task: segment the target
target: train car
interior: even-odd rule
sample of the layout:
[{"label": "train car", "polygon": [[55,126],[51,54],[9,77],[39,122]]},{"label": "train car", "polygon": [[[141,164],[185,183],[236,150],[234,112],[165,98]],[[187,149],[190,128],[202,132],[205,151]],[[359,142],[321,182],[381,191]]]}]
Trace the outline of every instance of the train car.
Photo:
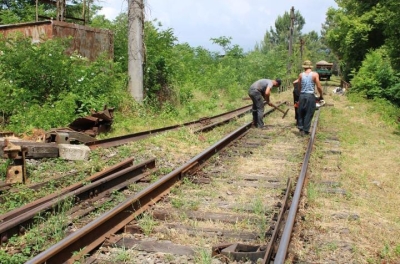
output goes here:
[{"label": "train car", "polygon": [[316,71],[319,75],[319,79],[322,80],[330,80],[331,74],[332,76],[332,71],[333,63],[329,63],[323,60],[316,63]]}]

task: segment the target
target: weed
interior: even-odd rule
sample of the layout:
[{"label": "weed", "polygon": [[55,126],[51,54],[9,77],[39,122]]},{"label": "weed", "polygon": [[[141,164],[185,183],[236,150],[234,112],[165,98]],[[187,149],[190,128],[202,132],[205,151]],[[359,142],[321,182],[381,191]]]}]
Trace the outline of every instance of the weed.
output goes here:
[{"label": "weed", "polygon": [[395,246],[394,253],[397,255],[395,256],[400,256],[400,244],[398,244]]},{"label": "weed", "polygon": [[149,213],[144,213],[140,218],[139,220],[138,218],[138,223],[139,225],[142,229],[145,235],[149,235],[153,230],[154,226],[155,227],[157,223],[153,218],[152,215],[148,214]]},{"label": "weed", "polygon": [[172,198],[171,201],[172,206],[175,208],[183,208],[184,204],[184,201],[182,199],[178,198]]},{"label": "weed", "polygon": [[381,250],[380,251],[380,256],[383,260],[384,259],[389,256],[390,252],[390,248],[388,244],[385,244]]},{"label": "weed", "polygon": [[330,251],[335,251],[338,247],[337,243],[333,241],[334,242],[330,242],[325,245],[325,248]]},{"label": "weed", "polygon": [[212,258],[210,253],[209,250],[203,248],[196,251],[195,258],[195,263],[202,264],[211,264],[212,262]]},{"label": "weed", "polygon": [[119,262],[130,263],[131,259],[131,257],[129,253],[124,246],[122,249],[118,250],[118,252],[115,257],[112,258],[118,263]]},{"label": "weed", "polygon": [[316,185],[314,183],[310,182],[307,189],[307,195],[309,202],[315,202],[318,196],[318,192],[316,188]]},{"label": "weed", "polygon": [[172,262],[174,260],[174,256],[170,254],[165,254],[167,255],[164,255],[165,260],[168,262]]},{"label": "weed", "polygon": [[14,254],[11,256],[4,251],[2,250],[0,250],[0,259],[2,264],[15,264],[24,263],[29,260],[30,257],[25,255],[21,253],[18,253]]},{"label": "weed", "polygon": [[253,207],[253,211],[256,215],[261,216],[263,216],[265,213],[265,207],[261,198],[259,196],[255,198],[252,205]]}]

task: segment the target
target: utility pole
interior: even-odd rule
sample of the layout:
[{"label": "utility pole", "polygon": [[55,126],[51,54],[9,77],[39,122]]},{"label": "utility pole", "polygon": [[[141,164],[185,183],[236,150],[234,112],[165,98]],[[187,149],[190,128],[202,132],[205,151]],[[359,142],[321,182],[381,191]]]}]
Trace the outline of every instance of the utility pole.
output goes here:
[{"label": "utility pole", "polygon": [[144,7],[143,0],[128,0],[128,74],[129,76],[128,89],[132,97],[138,102],[142,102],[144,97],[143,90],[143,63],[144,59],[143,46],[143,33]]},{"label": "utility pole", "polygon": [[86,23],[86,8],[85,10],[86,6],[86,2],[87,1],[83,0],[82,7],[82,19],[84,19],[84,26]]},{"label": "utility pole", "polygon": [[38,19],[38,0],[36,0],[35,14],[36,12],[35,20],[36,22],[40,21]]},{"label": "utility pole", "polygon": [[292,49],[293,43],[294,19],[294,7],[292,6],[290,14],[291,23],[290,26],[289,46],[289,53],[288,55],[289,59],[287,71],[289,73],[291,73],[291,67],[292,53],[293,47]]},{"label": "utility pole", "polygon": [[304,62],[303,61],[303,50],[305,42],[303,38],[300,38],[300,63]]}]

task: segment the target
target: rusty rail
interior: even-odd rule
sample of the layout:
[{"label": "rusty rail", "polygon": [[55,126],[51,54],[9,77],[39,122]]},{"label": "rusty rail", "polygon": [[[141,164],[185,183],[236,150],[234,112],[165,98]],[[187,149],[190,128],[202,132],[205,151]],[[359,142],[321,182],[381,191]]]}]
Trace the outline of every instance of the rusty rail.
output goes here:
[{"label": "rusty rail", "polygon": [[[215,127],[226,123],[235,118],[240,117],[247,113],[247,112],[251,111],[252,105],[248,105],[222,114],[221,114],[208,118],[202,118],[198,120],[182,124],[183,125],[175,125],[152,130],[145,131],[112,138],[88,142],[85,145],[91,149],[95,149],[101,147],[105,148],[119,146],[131,142],[136,141],[164,132],[178,129],[185,126],[189,126],[198,125],[202,124],[206,120],[213,123],[194,130],[194,133],[203,132],[208,131]],[[279,103],[278,107],[279,106],[285,103]]]},{"label": "rusty rail", "polygon": [[283,200],[282,206],[278,216],[277,217],[276,224],[269,243],[268,244],[266,252],[264,257],[262,263],[267,264],[265,263],[270,263],[275,246],[281,227],[284,222],[284,216],[289,205],[289,199],[291,195],[292,189],[292,183],[290,179],[291,178],[288,178],[286,191],[285,196]]},{"label": "rusty rail", "polygon": [[303,187],[306,176],[308,165],[309,160],[311,153],[315,137],[320,111],[317,111],[313,125],[313,129],[309,141],[308,146],[303,162],[301,170],[294,194],[292,200],[285,226],[283,232],[277,252],[274,260],[274,264],[284,264],[289,244],[291,237],[294,224],[298,208]]},{"label": "rusty rail", "polygon": [[[249,123],[239,128],[222,139],[186,163],[138,193],[130,197],[124,202],[102,215],[98,218],[70,235],[41,253],[26,263],[52,263],[69,262],[77,260],[97,247],[113,234],[129,223],[168,193],[170,189],[184,177],[192,174],[203,166],[207,160],[227,146],[233,141],[245,135],[253,124]],[[265,116],[275,111],[273,109],[269,109],[264,115]]]},{"label": "rusty rail", "polygon": [[122,203],[82,228],[73,233],[26,263],[57,263],[70,262],[78,259],[103,243],[106,238],[115,233],[142,213],[168,193],[171,188],[185,177],[190,175],[203,166],[207,160],[227,146],[233,141],[245,135],[251,127],[251,123],[242,126],[219,141],[181,166],[159,180],[138,193],[130,197]]},{"label": "rusty rail", "polygon": [[73,191],[83,186],[89,182],[94,182],[105,177],[110,175],[125,168],[132,166],[134,158],[129,158],[121,162],[102,171],[98,172],[87,178],[83,182],[76,183],[61,190],[57,192],[41,198],[23,206],[4,214],[0,216],[0,223],[9,220],[34,208],[51,200],[55,199],[65,194]]},{"label": "rusty rail", "polygon": [[14,235],[23,234],[30,224],[34,221],[34,217],[39,214],[52,210],[56,211],[62,202],[69,198],[74,198],[73,202],[76,204],[89,199],[92,197],[109,190],[120,184],[129,180],[141,174],[143,174],[145,169],[151,169],[155,168],[155,160],[151,159],[134,166],[128,167],[115,172],[93,182],[60,196],[58,196],[54,199],[47,200],[47,202],[37,203],[32,204],[30,207],[25,207],[24,210],[17,210],[20,214],[16,212],[11,212],[5,217],[0,225],[1,242],[4,242]]}]

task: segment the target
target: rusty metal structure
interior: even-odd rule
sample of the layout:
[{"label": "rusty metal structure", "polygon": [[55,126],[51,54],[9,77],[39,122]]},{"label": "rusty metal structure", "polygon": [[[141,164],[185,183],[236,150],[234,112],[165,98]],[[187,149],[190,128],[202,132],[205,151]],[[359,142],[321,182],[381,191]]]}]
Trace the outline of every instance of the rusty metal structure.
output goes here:
[{"label": "rusty metal structure", "polygon": [[86,143],[93,142],[98,134],[103,133],[110,131],[113,120],[113,116],[114,108],[109,108],[105,106],[103,111],[92,111],[90,116],[81,117],[76,119],[66,128],[57,128],[47,132],[44,140],[48,143],[54,142],[58,144],[73,144]]},{"label": "rusty metal structure", "polygon": [[68,127],[76,131],[82,132],[93,137],[101,133],[104,133],[110,131],[113,120],[113,116],[114,108],[109,108],[105,106],[103,111],[91,111],[91,115],[74,120]]},{"label": "rusty metal structure", "polygon": [[0,34],[6,37],[18,33],[22,34],[26,37],[31,38],[33,43],[39,43],[51,39],[72,37],[72,41],[69,48],[65,51],[69,54],[72,54],[75,50],[80,55],[89,59],[90,60],[94,60],[101,54],[105,52],[110,59],[113,58],[114,50],[114,36],[111,30],[100,29],[61,21],[51,20],[5,25],[0,25]]},{"label": "rusty metal structure", "polygon": [[26,162],[25,158],[28,150],[25,146],[19,146],[12,143],[6,138],[4,141],[3,153],[3,157],[12,160],[12,164],[7,167],[6,178],[6,183],[25,183],[26,179]]}]

